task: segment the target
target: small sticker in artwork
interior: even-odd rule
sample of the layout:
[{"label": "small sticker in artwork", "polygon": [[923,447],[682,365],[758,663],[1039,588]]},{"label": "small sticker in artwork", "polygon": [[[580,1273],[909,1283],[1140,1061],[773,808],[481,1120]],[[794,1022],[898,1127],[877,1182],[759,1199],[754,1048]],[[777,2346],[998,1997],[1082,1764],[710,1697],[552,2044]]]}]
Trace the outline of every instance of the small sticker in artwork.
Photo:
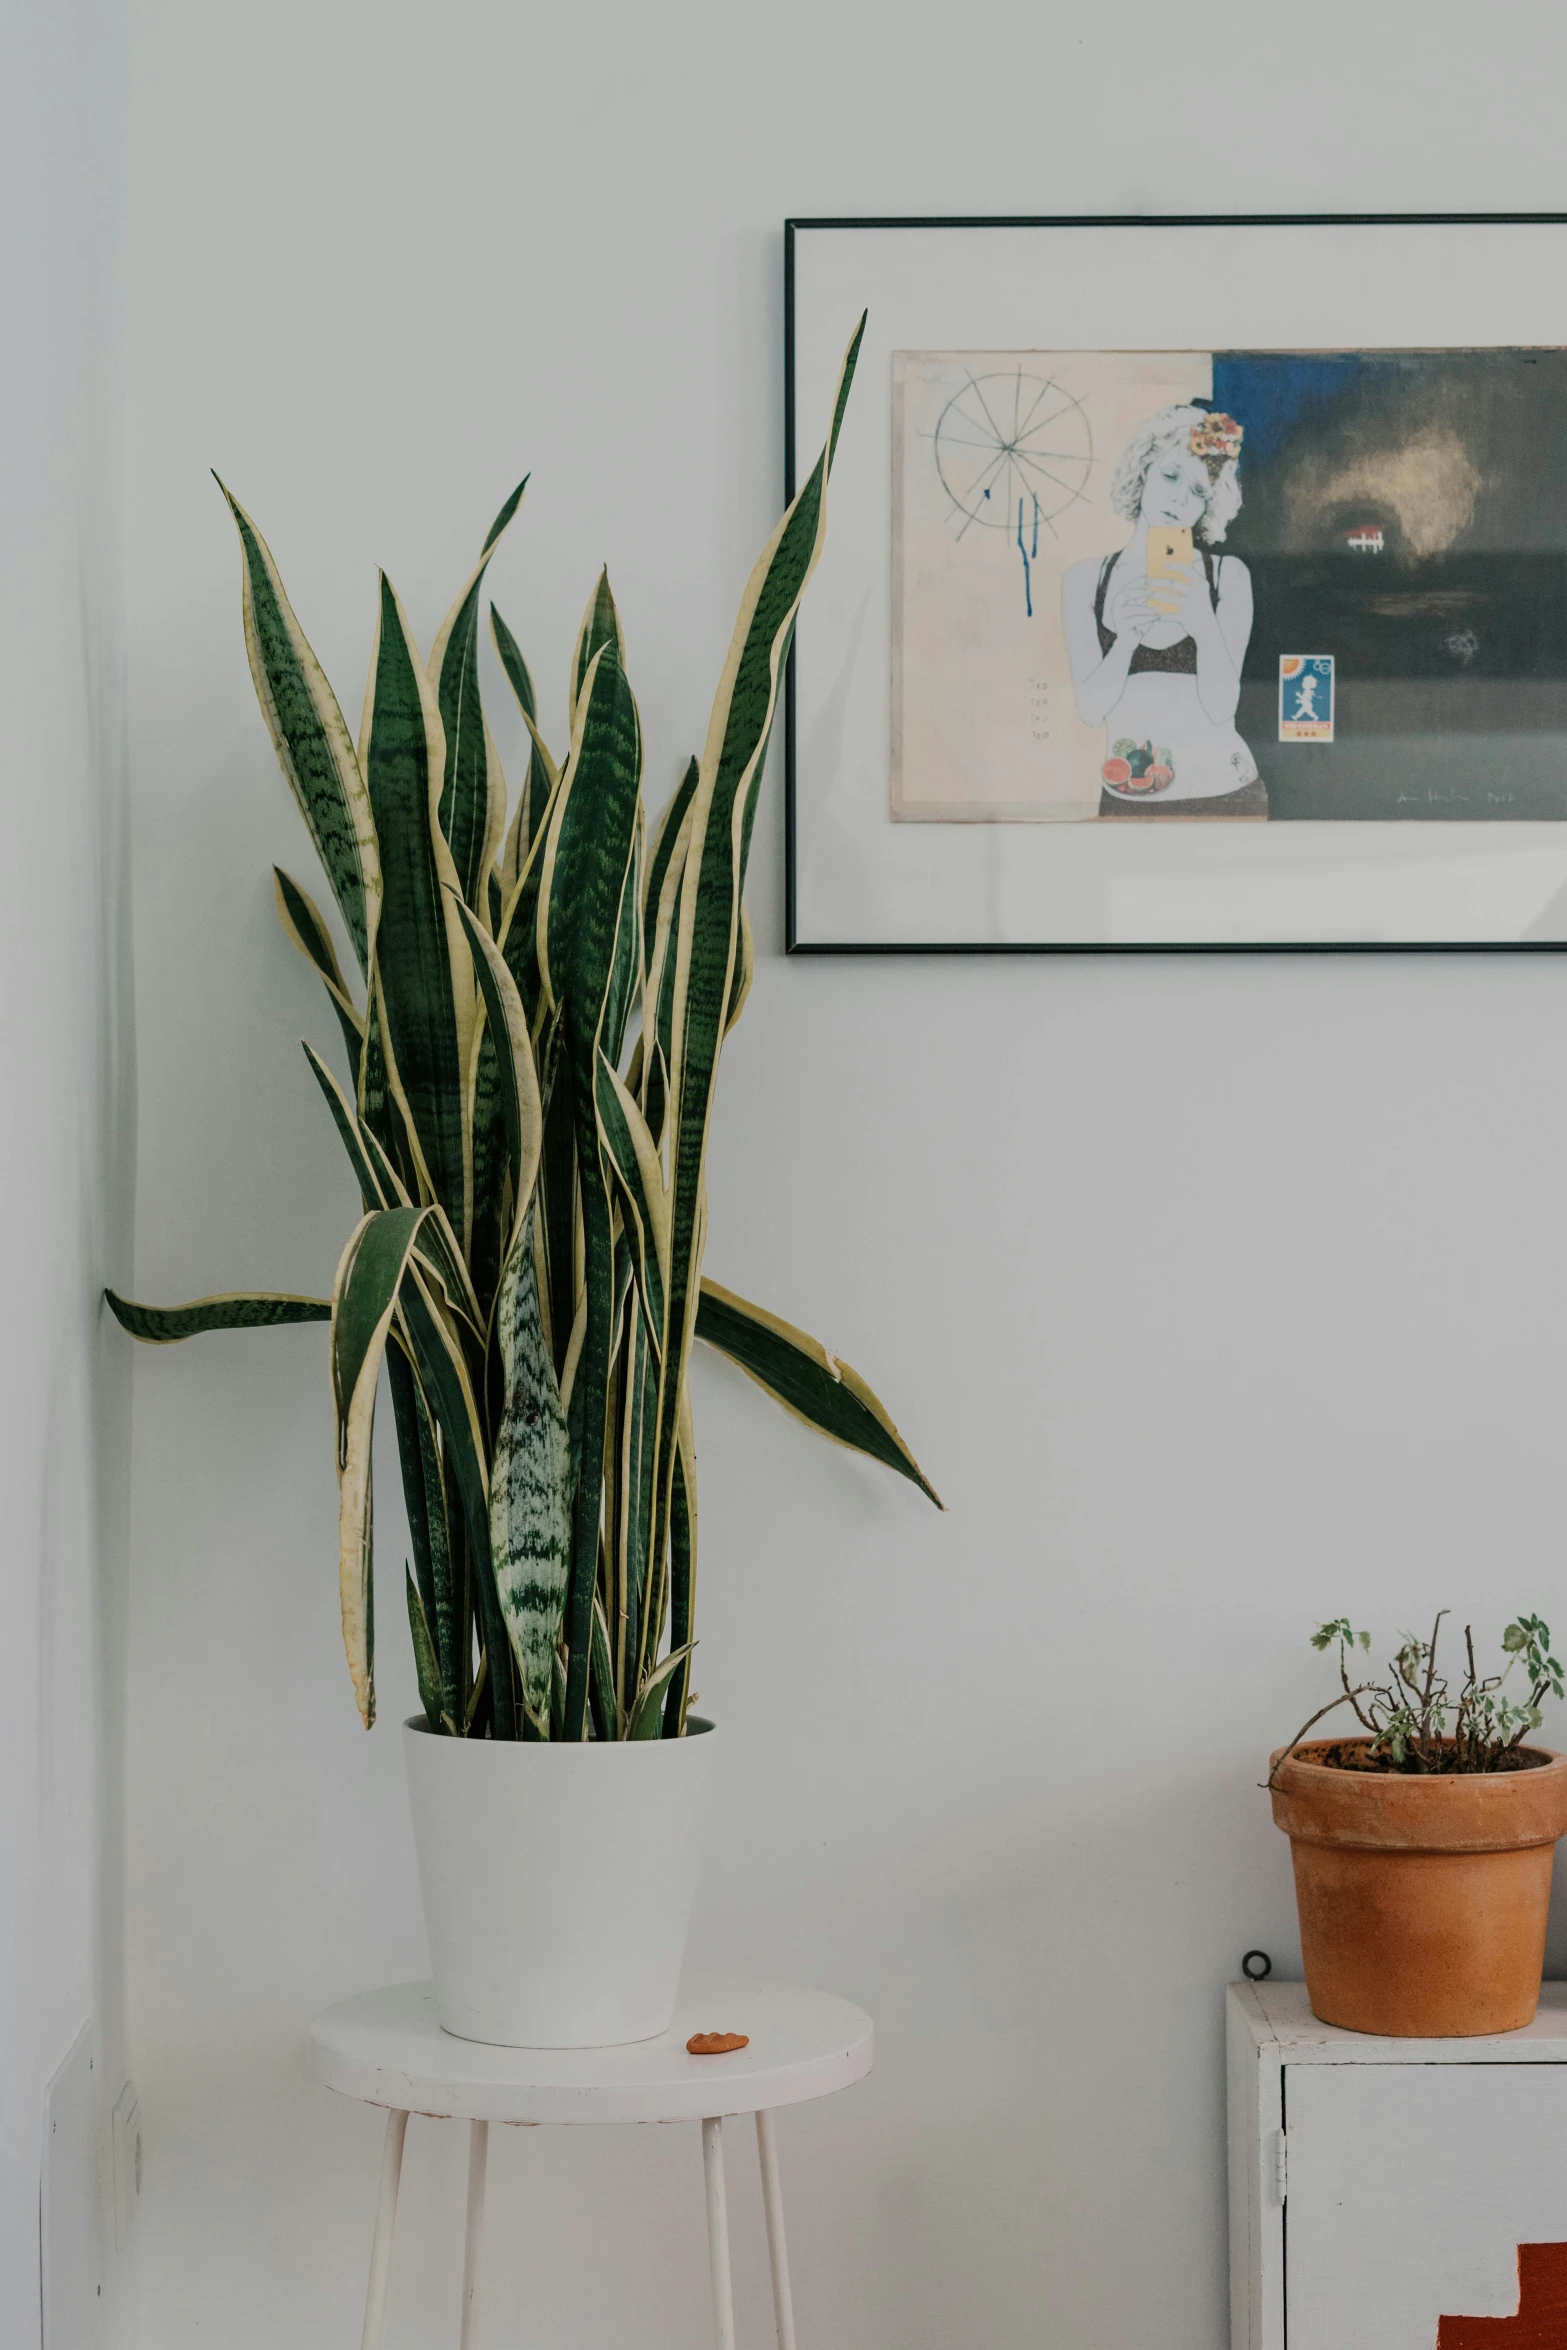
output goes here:
[{"label": "small sticker in artwork", "polygon": [[1280,656],[1279,693],[1279,741],[1284,742],[1332,742],[1334,738],[1334,656],[1324,655],[1297,655]]}]

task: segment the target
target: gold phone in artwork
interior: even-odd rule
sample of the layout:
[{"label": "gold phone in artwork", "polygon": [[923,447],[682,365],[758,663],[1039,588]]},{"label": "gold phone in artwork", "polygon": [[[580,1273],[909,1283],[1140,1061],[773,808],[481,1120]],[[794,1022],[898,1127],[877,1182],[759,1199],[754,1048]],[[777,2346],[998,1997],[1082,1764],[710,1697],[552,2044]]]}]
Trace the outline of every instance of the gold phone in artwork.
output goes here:
[{"label": "gold phone in artwork", "polygon": [[[1193,562],[1193,538],[1191,529],[1151,526],[1148,533],[1147,548],[1147,573],[1151,580],[1168,575],[1180,568],[1189,573]],[[1163,602],[1156,593],[1148,599],[1156,610],[1173,614],[1178,608],[1175,604]]]}]

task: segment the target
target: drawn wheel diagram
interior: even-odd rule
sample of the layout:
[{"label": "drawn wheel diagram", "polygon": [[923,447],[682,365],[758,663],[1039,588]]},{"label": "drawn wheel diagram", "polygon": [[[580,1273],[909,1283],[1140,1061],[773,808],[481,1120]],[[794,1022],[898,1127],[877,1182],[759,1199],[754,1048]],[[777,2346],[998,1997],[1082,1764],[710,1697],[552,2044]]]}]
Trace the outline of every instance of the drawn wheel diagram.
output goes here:
[{"label": "drawn wheel diagram", "polygon": [[938,477],[962,520],[957,536],[961,539],[972,524],[1016,534],[1022,529],[1037,543],[1037,531],[1083,496],[1094,460],[1091,426],[1082,404],[1057,378],[1032,375],[1021,368],[969,378],[943,409],[932,434]]}]

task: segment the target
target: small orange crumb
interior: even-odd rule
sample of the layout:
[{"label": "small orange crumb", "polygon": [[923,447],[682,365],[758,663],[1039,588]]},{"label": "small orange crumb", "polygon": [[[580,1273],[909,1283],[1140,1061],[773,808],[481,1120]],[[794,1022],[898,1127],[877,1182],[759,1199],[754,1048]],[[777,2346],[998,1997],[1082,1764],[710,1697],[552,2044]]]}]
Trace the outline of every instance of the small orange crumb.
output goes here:
[{"label": "small orange crumb", "polygon": [[749,2035],[727,2032],[699,2032],[690,2037],[686,2044],[688,2053],[700,2056],[715,2055],[733,2052],[749,2045]]}]

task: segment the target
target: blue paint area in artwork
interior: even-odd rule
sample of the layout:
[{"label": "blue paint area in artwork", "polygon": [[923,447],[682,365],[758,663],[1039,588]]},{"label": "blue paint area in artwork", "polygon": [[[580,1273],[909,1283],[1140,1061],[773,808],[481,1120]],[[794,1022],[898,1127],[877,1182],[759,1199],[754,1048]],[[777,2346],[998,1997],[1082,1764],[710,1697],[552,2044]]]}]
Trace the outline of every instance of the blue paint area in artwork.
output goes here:
[{"label": "blue paint area in artwork", "polygon": [[1293,426],[1306,410],[1337,400],[1368,373],[1400,370],[1403,362],[1359,354],[1215,353],[1213,357],[1213,407],[1239,420],[1245,431],[1244,461],[1265,461],[1280,449]]},{"label": "blue paint area in artwork", "polygon": [[1026,616],[1031,618],[1033,614],[1031,594],[1031,561],[1037,559],[1040,515],[1039,502],[1036,494],[1032,501],[1032,526],[1030,543],[1025,543],[1024,528],[1024,501],[1020,495],[1018,502],[1017,543],[1023,566]]}]

